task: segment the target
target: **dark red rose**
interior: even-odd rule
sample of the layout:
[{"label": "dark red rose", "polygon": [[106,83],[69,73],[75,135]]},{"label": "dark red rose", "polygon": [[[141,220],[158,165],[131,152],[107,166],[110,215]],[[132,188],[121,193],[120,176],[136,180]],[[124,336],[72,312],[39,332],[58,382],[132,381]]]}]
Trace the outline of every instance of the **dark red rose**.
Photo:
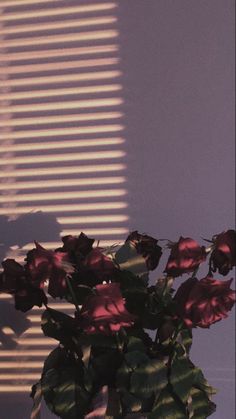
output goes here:
[{"label": "dark red rose", "polygon": [[171,246],[171,252],[164,272],[173,277],[177,277],[185,273],[193,272],[201,263],[205,261],[207,254],[204,246],[201,247],[196,241],[190,238],[186,238],[180,237],[179,241]]},{"label": "dark red rose", "polygon": [[89,334],[97,333],[108,334],[113,334],[119,331],[121,327],[129,327],[133,325],[134,321],[134,317],[126,310],[122,296],[120,291],[120,287],[118,283],[110,283],[108,284],[100,284],[95,287],[96,291],[96,295],[92,295],[87,298],[81,310],[79,321],[79,326],[84,329],[85,332]]},{"label": "dark red rose", "polygon": [[30,309],[35,305],[40,306],[41,308],[42,304],[47,304],[47,298],[44,292],[40,289],[32,285],[29,277],[23,266],[22,266],[13,259],[7,259],[2,262],[3,270],[0,277],[0,292],[5,292],[14,295],[15,301],[15,308],[24,312],[28,311]]},{"label": "dark red rose", "polygon": [[63,244],[63,248],[62,246],[61,250],[68,253],[70,257],[74,262],[78,262],[86,256],[92,251],[93,244],[95,240],[93,239],[88,238],[84,233],[82,233],[77,237],[70,235],[66,236],[62,238]]},{"label": "dark red rose", "polygon": [[211,265],[213,272],[219,271],[219,273],[223,275],[227,275],[232,268],[236,265],[236,230],[229,230],[216,235],[213,239],[213,249],[211,257]]},{"label": "dark red rose", "polygon": [[146,265],[148,270],[154,270],[158,265],[160,258],[162,254],[162,250],[160,246],[158,244],[157,246],[158,240],[147,235],[140,234],[136,231],[134,231],[127,237],[126,242],[130,242],[135,246],[137,253],[142,255],[146,261]]},{"label": "dark red rose", "polygon": [[82,270],[86,270],[87,272],[91,272],[92,274],[96,276],[96,277],[99,282],[109,280],[111,280],[113,275],[116,270],[116,268],[112,260],[107,256],[103,254],[101,249],[97,248],[94,248],[86,257],[82,263],[81,271]]},{"label": "dark red rose", "polygon": [[37,287],[42,288],[46,280],[49,280],[48,293],[54,298],[59,297],[63,297],[65,293],[67,287],[66,280],[67,276],[72,273],[74,269],[69,261],[68,253],[52,251],[45,249],[35,241],[36,248],[28,252],[26,260],[27,262],[26,269],[31,279],[33,285]]},{"label": "dark red rose", "polygon": [[236,299],[236,295],[235,291],[231,290],[230,287],[232,280],[224,281],[216,280],[210,277],[207,277],[200,280],[194,278],[190,278],[180,286],[175,295],[174,300],[177,305],[177,311],[180,316],[188,327],[199,327],[206,328],[215,323],[228,316],[228,312],[232,309]]}]

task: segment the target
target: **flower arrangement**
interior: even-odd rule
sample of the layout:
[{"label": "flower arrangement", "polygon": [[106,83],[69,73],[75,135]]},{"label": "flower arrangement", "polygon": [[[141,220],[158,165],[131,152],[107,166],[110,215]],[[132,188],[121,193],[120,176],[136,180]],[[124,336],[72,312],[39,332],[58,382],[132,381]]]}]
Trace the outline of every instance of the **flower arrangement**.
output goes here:
[{"label": "flower arrangement", "polygon": [[[3,270],[0,276],[0,291],[14,295],[16,309],[25,312],[36,306],[45,306],[41,325],[44,335],[55,339],[60,343],[49,355],[45,361],[40,381],[33,386],[31,395],[34,401],[31,419],[38,419],[42,396],[51,412],[64,419],[123,418],[149,418],[205,419],[215,411],[215,404],[210,400],[215,391],[207,382],[202,372],[190,359],[190,350],[192,342],[192,329],[197,327],[206,328],[226,317],[235,303],[235,292],[230,288],[232,280],[213,279],[214,272],[224,276],[236,265],[235,247],[236,231],[229,230],[212,237],[207,246],[201,246],[194,239],[181,237],[177,243],[167,242],[166,250],[170,252],[164,273],[153,285],[149,285],[149,272],[157,268],[163,251],[158,240],[135,231],[130,234],[123,245],[102,248],[82,232],[78,237],[68,236],[62,238],[63,246],[53,251],[46,250],[36,241],[34,249],[28,252],[24,267],[11,258],[2,262]],[[74,317],[50,308],[51,297],[64,299],[75,306]],[[204,262],[208,263],[206,276],[202,279],[197,279],[197,271]],[[188,273],[188,277],[174,290],[174,279]]]}]

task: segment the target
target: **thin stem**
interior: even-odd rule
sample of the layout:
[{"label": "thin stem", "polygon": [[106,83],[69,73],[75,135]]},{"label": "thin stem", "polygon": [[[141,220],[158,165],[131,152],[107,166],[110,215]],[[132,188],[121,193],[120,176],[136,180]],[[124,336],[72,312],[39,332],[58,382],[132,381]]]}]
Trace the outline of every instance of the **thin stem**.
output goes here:
[{"label": "thin stem", "polygon": [[77,301],[77,299],[72,286],[68,277],[66,279],[68,287],[72,297],[72,299],[77,311],[79,312],[80,311],[79,309],[79,305]]}]

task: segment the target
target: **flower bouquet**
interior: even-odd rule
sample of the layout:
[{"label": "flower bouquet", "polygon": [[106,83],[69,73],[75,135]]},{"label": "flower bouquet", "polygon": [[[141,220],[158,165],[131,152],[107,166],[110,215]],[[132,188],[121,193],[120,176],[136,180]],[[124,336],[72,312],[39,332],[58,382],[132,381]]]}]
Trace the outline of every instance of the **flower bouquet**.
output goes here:
[{"label": "flower bouquet", "polygon": [[[39,243],[35,242],[35,248],[28,252],[24,267],[11,258],[2,262],[3,270],[0,276],[0,291],[14,295],[16,309],[25,312],[36,306],[45,306],[41,325],[44,335],[55,339],[59,343],[45,360],[40,381],[32,387],[33,408],[30,419],[40,418],[40,405],[42,396],[51,412],[64,419],[122,418],[175,419],[205,419],[215,411],[215,404],[210,400],[215,391],[207,382],[200,368],[196,367],[190,359],[190,350],[192,342],[192,329],[197,327],[206,328],[226,317],[235,303],[235,292],[230,288],[232,280],[213,279],[215,271],[224,276],[235,266],[235,231],[229,230],[213,237],[205,246],[200,246],[194,239],[181,237],[177,243],[169,242],[161,248],[160,241],[134,231],[127,238],[124,244],[102,248],[82,232],[78,237],[68,236],[62,238],[63,246],[53,251],[45,250]],[[155,270],[159,263],[164,248],[170,253],[163,275],[151,285],[149,281],[149,272]],[[74,306],[74,315],[70,316],[50,307],[51,299],[60,298],[66,300]],[[207,261],[206,277],[199,280],[196,275],[200,265]],[[188,273],[187,280],[183,280],[178,288],[174,285],[174,279]]]}]

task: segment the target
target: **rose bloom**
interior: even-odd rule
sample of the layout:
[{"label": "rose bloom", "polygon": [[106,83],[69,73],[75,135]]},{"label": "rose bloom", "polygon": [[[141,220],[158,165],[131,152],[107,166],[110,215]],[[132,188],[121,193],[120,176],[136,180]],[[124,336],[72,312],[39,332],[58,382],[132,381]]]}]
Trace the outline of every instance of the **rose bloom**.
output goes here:
[{"label": "rose bloom", "polygon": [[162,254],[162,250],[160,246],[158,244],[157,246],[158,240],[147,235],[144,235],[140,234],[136,231],[134,231],[127,237],[126,242],[130,241],[135,247],[138,254],[141,254],[144,258],[145,259],[148,270],[155,270],[158,265],[160,258]]},{"label": "rose bloom", "polygon": [[176,302],[178,315],[182,318],[186,325],[191,328],[196,327],[208,328],[212,324],[228,316],[228,312],[232,309],[236,299],[236,293],[230,287],[232,280],[224,281],[216,280],[210,277],[207,277],[200,280],[194,278],[190,278],[180,286],[175,295],[174,300]]},{"label": "rose bloom", "polygon": [[164,272],[173,277],[177,277],[185,273],[193,272],[201,263],[205,261],[207,254],[204,246],[201,247],[196,241],[190,238],[186,238],[180,237],[179,241],[171,246],[171,252]]},{"label": "rose bloom", "polygon": [[107,256],[102,253],[101,249],[97,248],[94,248],[86,257],[83,261],[81,265],[81,271],[85,270],[94,273],[99,282],[100,281],[104,280],[109,280],[115,272],[117,268],[115,266],[112,260]]},{"label": "rose bloom", "polygon": [[232,268],[236,265],[236,230],[229,230],[216,235],[213,239],[214,246],[213,251],[211,257],[211,264],[213,272],[219,271],[219,273],[223,275],[227,275]]},{"label": "rose bloom", "polygon": [[92,247],[95,240],[93,239],[88,238],[84,233],[81,233],[78,237],[70,235],[64,236],[62,239],[63,243],[63,247],[59,249],[60,251],[68,253],[70,257],[73,261],[78,262],[82,259],[92,251]]},{"label": "rose bloom", "polygon": [[129,327],[133,325],[134,321],[134,317],[126,310],[121,292],[120,291],[120,287],[118,283],[111,283],[107,284],[100,284],[95,287],[96,291],[96,295],[92,295],[87,298],[81,310],[78,321],[79,326],[88,334],[100,333],[108,335],[119,331],[123,327]]},{"label": "rose bloom", "polygon": [[47,279],[49,280],[48,293],[54,298],[59,297],[63,297],[67,286],[66,282],[66,278],[68,274],[72,273],[74,269],[70,263],[67,253],[51,251],[43,248],[39,243],[35,242],[36,248],[28,252],[26,260],[26,270],[30,277],[34,286],[38,286],[40,288],[44,287],[44,283]]}]

